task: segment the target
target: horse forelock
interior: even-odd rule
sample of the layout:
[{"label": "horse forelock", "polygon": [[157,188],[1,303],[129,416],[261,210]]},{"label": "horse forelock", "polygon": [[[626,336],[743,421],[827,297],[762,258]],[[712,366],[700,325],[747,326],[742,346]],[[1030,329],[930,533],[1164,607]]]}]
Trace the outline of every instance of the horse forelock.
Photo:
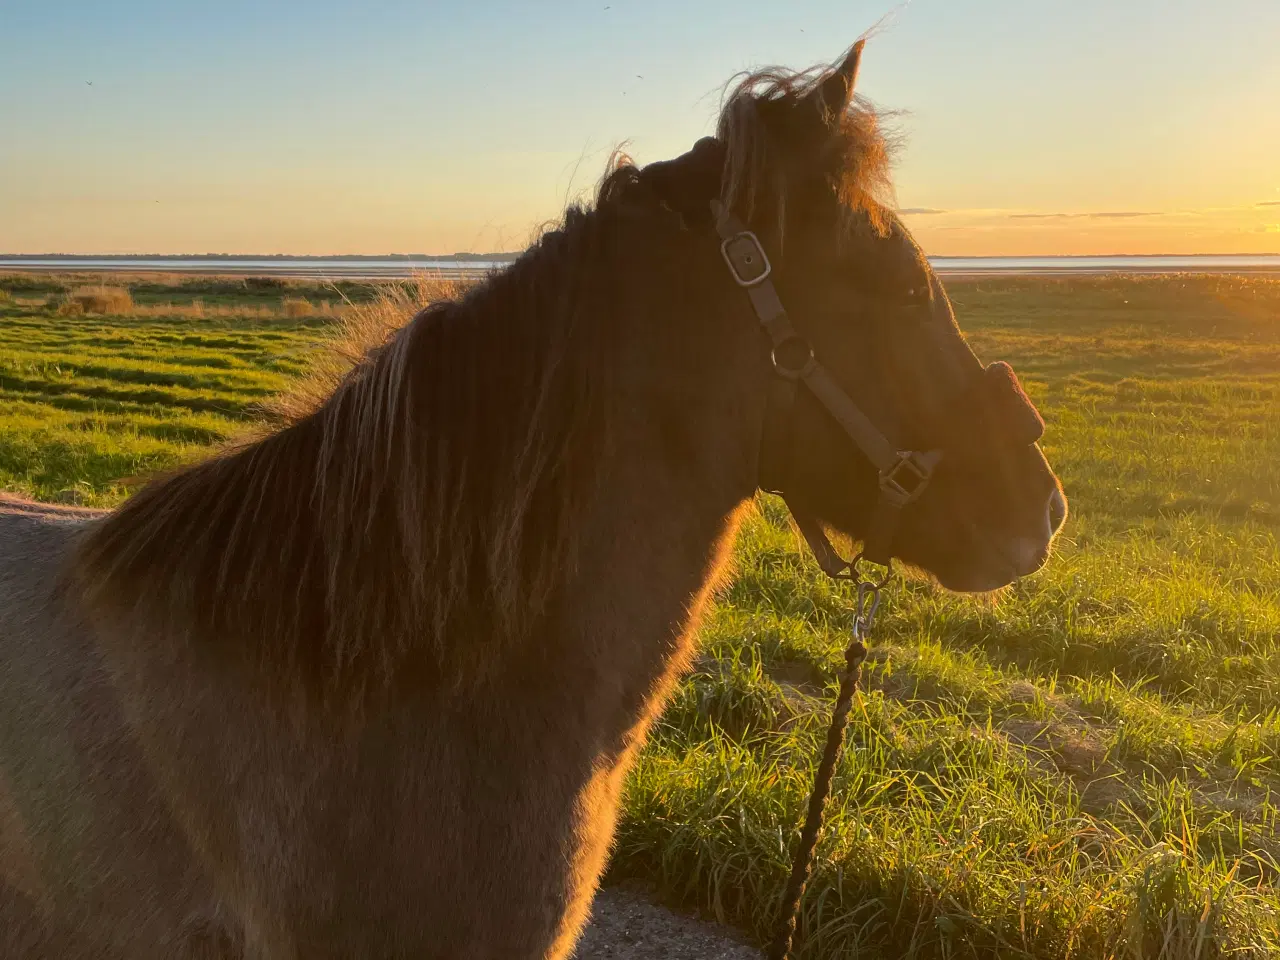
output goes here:
[{"label": "horse forelock", "polygon": [[794,191],[796,178],[819,172],[829,182],[844,211],[859,215],[845,220],[849,227],[866,223],[883,232],[892,192],[890,169],[896,139],[887,131],[881,116],[866,99],[854,96],[845,110],[832,117],[817,95],[833,69],[827,66],[798,72],[777,66],[744,74],[728,89],[717,125],[717,137],[725,146],[725,163],[720,200],[750,221],[762,213],[781,237],[786,220],[787,197]]}]

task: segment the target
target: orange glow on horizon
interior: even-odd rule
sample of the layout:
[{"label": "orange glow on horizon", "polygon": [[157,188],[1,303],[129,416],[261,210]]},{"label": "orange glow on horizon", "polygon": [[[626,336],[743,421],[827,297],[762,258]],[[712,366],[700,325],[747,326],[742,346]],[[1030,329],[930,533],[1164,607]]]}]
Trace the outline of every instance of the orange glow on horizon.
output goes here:
[{"label": "orange glow on horizon", "polygon": [[1124,211],[1038,212],[990,210],[954,211],[902,211],[903,219],[923,248],[930,254],[945,256],[1008,256],[1190,254],[1280,254],[1280,205],[1256,204],[1247,206],[1171,212]]}]

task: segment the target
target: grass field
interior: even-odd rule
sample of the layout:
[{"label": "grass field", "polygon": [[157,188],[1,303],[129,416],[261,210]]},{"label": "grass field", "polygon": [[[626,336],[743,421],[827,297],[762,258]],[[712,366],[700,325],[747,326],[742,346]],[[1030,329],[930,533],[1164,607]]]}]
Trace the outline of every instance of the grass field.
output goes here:
[{"label": "grass field", "polygon": [[304,369],[329,324],[347,302],[368,299],[372,289],[354,282],[320,288],[265,277],[247,279],[152,277],[130,284],[128,315],[87,313],[80,301],[104,300],[102,279],[0,274],[0,486],[38,498],[96,505],[112,505],[126,494],[121,481],[197,456],[207,446],[233,437],[261,405]]},{"label": "grass field", "polygon": [[[1013,361],[1049,423],[1044,447],[1071,497],[1072,514],[1051,565],[993,599],[951,597],[921,582],[897,582],[880,617],[865,696],[855,709],[805,910],[803,956],[1129,958],[1178,960],[1280,956],[1280,332],[1280,280],[1226,278],[994,279],[949,283],[962,322],[982,357]],[[764,500],[738,546],[738,575],[703,627],[704,655],[670,708],[630,782],[611,877],[646,881],[666,900],[698,908],[764,937],[783,880],[849,625],[849,596],[820,577],[772,500]],[[256,405],[304,368],[335,307],[333,291],[155,284],[133,288],[136,316],[58,315],[70,284],[0,278],[0,480],[0,486],[42,498],[104,504],[123,497],[122,478],[184,460],[243,428]],[[282,298],[307,299],[316,311],[286,313]]]}]

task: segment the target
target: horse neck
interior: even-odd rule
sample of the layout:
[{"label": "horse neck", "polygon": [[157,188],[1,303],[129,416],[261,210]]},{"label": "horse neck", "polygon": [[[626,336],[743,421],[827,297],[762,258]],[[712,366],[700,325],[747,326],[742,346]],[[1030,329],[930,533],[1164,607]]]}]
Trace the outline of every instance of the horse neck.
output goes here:
[{"label": "horse neck", "polygon": [[610,223],[598,213],[455,304],[427,311],[369,359],[314,413],[255,444],[154,481],[86,536],[76,568],[89,600],[101,615],[151,627],[221,658],[231,658],[272,686],[340,705],[396,687],[405,692],[503,673],[523,652],[550,653],[556,627],[567,637],[592,624],[609,637],[608,603],[634,626],[616,649],[657,650],[687,619],[687,609],[710,576],[709,559],[736,505],[752,493],[757,411],[750,381],[764,361],[757,333],[732,301],[741,294],[722,276],[711,240],[654,232],[643,221]]},{"label": "horse neck", "polygon": [[634,268],[610,299],[628,305],[625,317],[615,318],[615,366],[608,377],[611,411],[595,495],[581,516],[582,528],[556,613],[530,647],[510,661],[506,690],[518,686],[541,714],[548,699],[560,701],[580,733],[592,729],[619,751],[639,741],[692,656],[694,626],[724,573],[742,507],[753,493],[768,358],[745,299],[725,274],[712,238],[680,234],[634,254]]}]

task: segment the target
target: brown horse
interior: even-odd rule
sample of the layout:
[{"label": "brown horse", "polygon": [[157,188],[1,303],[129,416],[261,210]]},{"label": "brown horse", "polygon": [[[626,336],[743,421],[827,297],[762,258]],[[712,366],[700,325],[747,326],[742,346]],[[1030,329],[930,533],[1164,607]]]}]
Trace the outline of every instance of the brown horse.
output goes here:
[{"label": "brown horse", "polygon": [[[851,96],[860,45],[833,70],[752,75],[728,97],[716,135],[674,162],[612,170],[591,209],[574,208],[513,265],[456,299],[426,308],[363,359],[332,392],[270,435],[154,481],[109,515],[10,502],[0,517],[0,957],[19,958],[299,957],[562,958],[572,951],[608,853],[623,777],[691,655],[698,612],[724,570],[739,515],[758,489],[762,432],[774,377],[770,351],[747,296],[727,268],[710,212],[716,199],[752,227],[771,258],[776,291],[836,382],[898,447],[943,452],[928,488],[902,511],[891,552],[953,589],[989,591],[1041,566],[1066,504],[1037,445],[1039,420],[1006,373],[988,377],[957,330],[947,298],[920,251],[884,203],[887,155],[874,115]],[[809,390],[801,389],[788,413],[784,491],[794,507],[856,538],[864,535],[880,483],[876,470]]]}]

